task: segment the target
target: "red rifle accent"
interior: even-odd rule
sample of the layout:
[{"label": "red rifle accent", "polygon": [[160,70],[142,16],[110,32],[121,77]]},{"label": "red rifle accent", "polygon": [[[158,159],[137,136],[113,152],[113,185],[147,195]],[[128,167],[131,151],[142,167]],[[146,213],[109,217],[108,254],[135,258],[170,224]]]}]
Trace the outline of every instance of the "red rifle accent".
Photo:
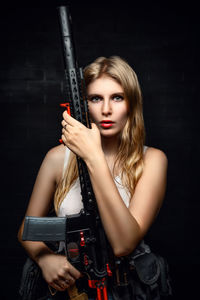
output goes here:
[{"label": "red rifle accent", "polygon": [[89,264],[87,255],[84,255],[84,265],[88,266],[87,265]]},{"label": "red rifle accent", "polygon": [[81,247],[85,246],[85,243],[84,234],[81,230],[80,235],[81,237],[80,246],[83,246]]},{"label": "red rifle accent", "polygon": [[108,276],[112,276],[112,271],[111,271],[108,263],[106,264],[107,272]]},{"label": "red rifle accent", "polygon": [[88,284],[90,288],[96,288],[97,290],[97,296],[96,300],[108,300],[107,290],[106,285],[106,280],[107,279],[103,278],[100,280],[88,280]]},{"label": "red rifle accent", "polygon": [[[67,113],[71,116],[70,106],[69,102],[65,102],[67,103],[60,103],[60,106],[66,108]],[[59,139],[59,142],[62,144],[64,144],[62,139]]]},{"label": "red rifle accent", "polygon": [[70,108],[70,106],[69,102],[65,102],[67,103],[61,103],[60,105],[61,107],[65,107],[67,111],[68,114],[71,115]]}]

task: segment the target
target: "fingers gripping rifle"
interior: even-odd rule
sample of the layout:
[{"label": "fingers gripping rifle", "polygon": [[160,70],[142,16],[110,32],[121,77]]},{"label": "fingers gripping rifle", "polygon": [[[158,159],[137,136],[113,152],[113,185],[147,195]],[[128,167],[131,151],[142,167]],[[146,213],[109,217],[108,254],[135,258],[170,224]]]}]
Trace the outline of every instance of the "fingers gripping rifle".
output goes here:
[{"label": "fingers gripping rifle", "polygon": [[[63,241],[65,245],[65,249],[68,261],[76,267],[81,272],[85,273],[88,277],[88,283],[90,288],[97,288],[97,300],[107,300],[106,277],[112,275],[108,262],[108,245],[101,222],[92,186],[86,164],[81,158],[77,156],[77,161],[83,206],[79,214],[71,215],[64,217],[32,217],[26,216],[22,240],[41,241],[47,242],[50,241]],[[78,67],[72,33],[72,29],[71,18],[68,7],[64,6],[59,6],[58,10],[60,29],[62,41],[65,74],[70,110],[72,116],[89,128],[91,128],[86,97],[86,93],[82,69]]]}]

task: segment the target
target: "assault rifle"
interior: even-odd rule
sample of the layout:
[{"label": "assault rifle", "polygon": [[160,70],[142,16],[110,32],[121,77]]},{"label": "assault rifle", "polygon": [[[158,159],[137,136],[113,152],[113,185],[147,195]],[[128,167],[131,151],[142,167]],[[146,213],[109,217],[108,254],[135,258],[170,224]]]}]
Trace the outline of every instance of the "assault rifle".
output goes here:
[{"label": "assault rifle", "polygon": [[[110,268],[108,259],[109,247],[101,222],[95,197],[86,164],[81,158],[77,156],[77,161],[83,207],[79,214],[71,215],[64,217],[32,217],[26,216],[22,240],[41,241],[47,242],[50,241],[63,241],[65,246],[65,251],[68,261],[81,272],[87,274],[89,287],[97,289],[97,300],[107,300],[107,292],[106,285],[107,277],[112,275]],[[89,128],[91,128],[88,109],[85,86],[82,68],[78,68],[72,32],[72,24],[69,7],[63,6],[59,6],[58,10],[60,29],[62,41],[66,85],[67,91],[67,99],[69,99],[69,108],[72,116]],[[68,108],[68,102],[61,105]]]}]

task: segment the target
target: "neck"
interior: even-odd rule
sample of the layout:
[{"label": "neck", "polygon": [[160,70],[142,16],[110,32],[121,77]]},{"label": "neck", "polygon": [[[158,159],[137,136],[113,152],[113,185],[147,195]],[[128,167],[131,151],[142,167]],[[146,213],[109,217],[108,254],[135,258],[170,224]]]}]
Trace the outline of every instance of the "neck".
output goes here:
[{"label": "neck", "polygon": [[119,145],[119,141],[116,137],[110,138],[102,137],[101,140],[103,152],[104,152],[105,156],[116,156],[116,155],[118,151]]},{"label": "neck", "polygon": [[[119,143],[118,137],[117,139],[116,137],[110,138],[111,137],[107,138],[103,137],[101,139],[102,144],[102,148],[106,159],[109,167],[112,173],[113,173],[113,168],[117,153],[118,153]],[[114,173],[117,173],[112,175],[117,175],[118,173],[118,168],[116,168]]]}]

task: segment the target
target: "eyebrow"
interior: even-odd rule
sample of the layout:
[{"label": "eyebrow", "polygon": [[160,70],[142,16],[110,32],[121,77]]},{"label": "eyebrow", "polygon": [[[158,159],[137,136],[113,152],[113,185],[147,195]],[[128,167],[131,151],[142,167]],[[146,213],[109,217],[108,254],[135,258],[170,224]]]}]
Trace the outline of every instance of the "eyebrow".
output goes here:
[{"label": "eyebrow", "polygon": [[[87,97],[89,98],[98,97],[102,97],[100,98],[104,97],[100,94],[96,93],[94,94],[88,94]],[[114,95],[119,95],[124,97],[126,95],[122,92],[116,92],[112,94],[111,93],[111,97],[116,96]]]}]

